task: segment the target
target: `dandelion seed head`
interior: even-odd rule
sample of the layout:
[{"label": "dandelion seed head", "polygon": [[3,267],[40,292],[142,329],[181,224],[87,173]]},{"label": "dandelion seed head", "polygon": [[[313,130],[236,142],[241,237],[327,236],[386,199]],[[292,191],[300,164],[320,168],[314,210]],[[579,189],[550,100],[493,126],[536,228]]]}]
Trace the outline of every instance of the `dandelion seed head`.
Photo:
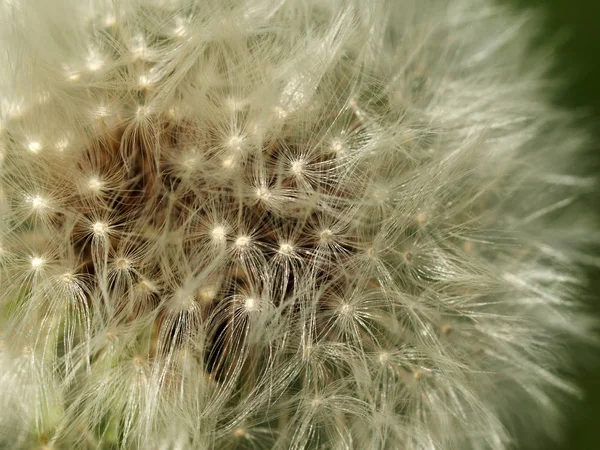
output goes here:
[{"label": "dandelion seed head", "polygon": [[387,189],[383,187],[379,187],[375,189],[374,189],[372,193],[372,197],[375,202],[380,204],[385,202],[389,200],[389,193]]},{"label": "dandelion seed head", "polygon": [[243,148],[242,147],[244,141],[243,137],[239,136],[233,136],[228,139],[227,143],[228,147],[232,149],[233,150],[239,151]]},{"label": "dandelion seed head", "polygon": [[108,117],[112,114],[110,107],[107,105],[97,105],[99,106],[95,107],[92,113],[94,117],[99,119]]},{"label": "dandelion seed head", "polygon": [[1,98],[0,97],[0,101],[3,107],[2,110],[6,118],[14,119],[12,120],[19,119],[24,114],[27,109],[26,104],[22,101],[11,101],[7,99]]},{"label": "dandelion seed head", "polygon": [[235,112],[242,111],[246,105],[246,102],[237,98],[233,97],[228,97],[225,101],[226,106],[233,112]]},{"label": "dandelion seed head", "polygon": [[280,120],[281,120],[285,119],[288,115],[288,113],[284,108],[280,106],[277,106],[273,108],[273,112],[276,118]]},{"label": "dandelion seed head", "polygon": [[306,164],[304,160],[295,160],[297,161],[293,161],[290,165],[290,170],[292,174],[298,177],[302,176],[305,170],[305,166]]},{"label": "dandelion seed head", "polygon": [[268,188],[264,187],[260,187],[255,189],[255,197],[260,201],[264,201],[262,202],[268,201],[271,197],[271,193]]},{"label": "dandelion seed head", "polygon": [[278,252],[283,255],[287,256],[291,255],[294,251],[294,247],[291,243],[287,242],[282,242],[279,246]]},{"label": "dandelion seed head", "polygon": [[225,241],[227,234],[226,228],[225,227],[221,225],[216,225],[211,231],[211,237],[217,242],[221,242]]},{"label": "dandelion seed head", "polygon": [[118,269],[122,270],[126,270],[130,268],[132,264],[131,261],[126,258],[120,257],[115,260],[115,264]]},{"label": "dandelion seed head", "polygon": [[40,210],[44,209],[48,207],[48,203],[46,199],[39,195],[33,195],[31,196],[26,196],[26,200],[31,206],[34,210]]},{"label": "dandelion seed head", "polygon": [[323,399],[319,397],[316,397],[311,400],[309,404],[312,409],[315,410],[319,410],[323,405]]},{"label": "dandelion seed head", "polygon": [[345,146],[343,142],[339,139],[334,139],[331,143],[331,149],[334,153],[338,155],[342,155],[343,154],[345,150]]},{"label": "dandelion seed head", "polygon": [[352,310],[352,306],[346,303],[345,303],[341,305],[339,309],[341,314],[345,316],[351,315],[353,311]]},{"label": "dandelion seed head", "polygon": [[177,37],[181,38],[185,37],[188,33],[188,30],[186,20],[182,17],[176,17],[175,20],[175,25],[173,29],[172,34]]},{"label": "dandelion seed head", "polygon": [[218,292],[217,291],[216,286],[208,284],[210,285],[203,286],[200,290],[200,298],[203,303],[209,303],[213,301],[216,297]]},{"label": "dandelion seed head", "polygon": [[251,239],[250,237],[245,235],[240,235],[242,236],[237,237],[235,241],[235,246],[238,248],[242,249],[248,247],[251,243]]},{"label": "dandelion seed head", "polygon": [[193,0],[109,1],[33,0],[0,6],[0,237],[0,339],[6,347],[0,356],[0,423],[14,425],[15,436],[0,436],[0,447],[142,449],[265,448],[301,450],[342,448],[475,449],[506,450],[524,439],[555,431],[562,396],[575,391],[560,375],[574,366],[565,350],[591,337],[590,317],[579,309],[584,266],[598,261],[585,249],[594,241],[589,214],[574,214],[571,205],[593,187],[580,151],[588,138],[572,117],[547,99],[545,69],[528,47],[536,26],[535,13],[521,16],[489,1],[248,0],[200,3]]},{"label": "dandelion seed head", "polygon": [[60,277],[60,278],[64,283],[68,285],[72,285],[75,279],[74,274],[71,272],[64,272]]},{"label": "dandelion seed head", "polygon": [[44,264],[44,259],[36,256],[31,258],[31,268],[33,269],[37,269],[41,268]]},{"label": "dandelion seed head", "polygon": [[79,71],[73,70],[68,70],[65,74],[66,79],[71,82],[75,82],[77,81],[81,78],[81,74]]},{"label": "dandelion seed head", "polygon": [[243,302],[245,310],[249,312],[252,312],[257,310],[258,309],[258,305],[256,299],[252,297],[246,297]]},{"label": "dandelion seed head", "polygon": [[50,92],[46,91],[42,91],[37,95],[38,103],[40,104],[44,104],[48,102],[51,98],[51,96]]},{"label": "dandelion seed head", "polygon": [[195,311],[198,307],[198,303],[194,295],[191,295],[183,289],[176,292],[171,301],[169,305],[170,309],[174,311]]},{"label": "dandelion seed head", "polygon": [[104,187],[104,183],[100,178],[96,176],[93,176],[88,179],[87,186],[91,191],[96,192],[101,192]]},{"label": "dandelion seed head", "polygon": [[145,88],[149,87],[152,83],[150,78],[146,75],[140,75],[138,78],[138,85],[141,87]]},{"label": "dandelion seed head", "polygon": [[390,356],[388,352],[380,352],[378,358],[379,362],[383,365],[385,365],[388,363]]},{"label": "dandelion seed head", "polygon": [[144,358],[140,356],[135,356],[132,361],[136,371],[142,373],[145,371],[146,363],[144,360]]},{"label": "dandelion seed head", "polygon": [[139,106],[136,110],[136,117],[139,119],[147,117],[150,113],[150,111],[149,107],[145,106]]},{"label": "dandelion seed head", "polygon": [[223,158],[222,163],[222,167],[225,169],[231,169],[235,167],[235,158],[230,156],[231,157],[227,157]]},{"label": "dandelion seed head", "polygon": [[329,243],[333,241],[333,234],[332,230],[328,229],[323,229],[319,234],[320,242],[325,243]]},{"label": "dandelion seed head", "polygon": [[146,41],[143,35],[139,34],[133,36],[131,40],[130,47],[129,46],[132,57],[136,60],[139,59],[144,59],[147,55],[148,49]]},{"label": "dandelion seed head", "polygon": [[116,25],[116,18],[113,14],[109,14],[105,16],[104,21],[104,25],[107,27],[112,27]]},{"label": "dandelion seed head", "polygon": [[62,138],[55,143],[55,148],[60,152],[61,152],[67,149],[70,143],[70,142],[68,138]]},{"label": "dandelion seed head", "polygon": [[98,52],[94,50],[91,50],[86,60],[86,67],[90,72],[95,72],[101,69],[104,65],[104,61]]},{"label": "dandelion seed head", "polygon": [[42,144],[38,141],[34,140],[33,141],[29,141],[26,145],[27,149],[33,153],[38,153],[42,148]]},{"label": "dandelion seed head", "polygon": [[376,258],[377,256],[377,250],[373,247],[368,247],[365,252],[367,258],[372,259]]},{"label": "dandelion seed head", "polygon": [[98,221],[92,224],[92,230],[95,236],[104,236],[108,233],[109,229],[109,225],[106,222]]},{"label": "dandelion seed head", "polygon": [[142,279],[137,285],[137,287],[140,291],[147,292],[156,292],[157,289],[155,284],[151,282],[152,281],[146,279]]}]

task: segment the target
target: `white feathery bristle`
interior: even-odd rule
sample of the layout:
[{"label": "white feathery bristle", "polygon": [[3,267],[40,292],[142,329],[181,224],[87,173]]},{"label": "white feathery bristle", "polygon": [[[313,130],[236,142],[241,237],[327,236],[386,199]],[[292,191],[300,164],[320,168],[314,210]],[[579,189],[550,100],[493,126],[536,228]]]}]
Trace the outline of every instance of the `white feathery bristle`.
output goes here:
[{"label": "white feathery bristle", "polygon": [[506,450],[546,435],[559,435],[563,396],[577,391],[563,377],[574,365],[573,348],[593,340],[594,321],[580,303],[586,264],[599,262],[584,247],[597,241],[589,217],[570,208],[594,188],[582,150],[589,138],[570,114],[552,105],[547,90],[548,62],[530,50],[539,22],[534,13],[517,13],[490,0],[241,0],[228,3],[220,0],[0,0],[0,447],[48,449],[302,449]]}]

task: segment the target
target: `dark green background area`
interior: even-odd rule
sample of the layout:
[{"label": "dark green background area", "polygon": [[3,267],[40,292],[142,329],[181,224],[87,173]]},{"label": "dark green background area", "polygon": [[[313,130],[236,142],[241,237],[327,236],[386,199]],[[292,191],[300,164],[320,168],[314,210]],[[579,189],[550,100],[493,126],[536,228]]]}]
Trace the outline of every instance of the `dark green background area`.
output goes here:
[{"label": "dark green background area", "polygon": [[573,107],[584,107],[591,108],[598,118],[600,115],[600,41],[600,3],[596,0],[503,0],[523,9],[532,7],[541,11],[545,18],[545,34],[549,39],[553,39],[559,34],[563,34],[567,40],[558,49],[558,60],[557,69],[570,76],[571,86],[559,97],[560,103]]},{"label": "dark green background area", "polygon": [[[533,7],[540,10],[545,16],[545,28],[540,38],[541,45],[556,41],[560,43],[556,51],[555,75],[566,81],[564,89],[556,93],[555,99],[556,103],[573,111],[574,114],[584,113],[587,118],[581,124],[593,133],[593,140],[586,156],[586,163],[591,171],[600,176],[600,0],[504,0],[520,8]],[[540,450],[600,450],[600,348],[585,356],[591,363],[575,381],[584,390],[584,401],[567,409],[568,423],[562,444],[554,446],[545,443],[540,445]],[[590,272],[591,286],[589,292],[591,308],[600,319],[600,268]],[[584,205],[599,215],[600,209],[600,189],[598,189],[584,201]]]}]

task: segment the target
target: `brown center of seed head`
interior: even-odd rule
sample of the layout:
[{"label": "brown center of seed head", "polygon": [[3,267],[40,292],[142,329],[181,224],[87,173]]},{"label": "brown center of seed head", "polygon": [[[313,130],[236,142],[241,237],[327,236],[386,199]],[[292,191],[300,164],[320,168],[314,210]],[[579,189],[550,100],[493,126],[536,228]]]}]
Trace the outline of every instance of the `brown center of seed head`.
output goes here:
[{"label": "brown center of seed head", "polygon": [[[224,351],[236,347],[226,341],[231,338],[231,321],[239,319],[239,307],[248,315],[257,314],[265,307],[288,309],[286,315],[295,313],[292,305],[310,290],[319,291],[321,309],[338,310],[341,301],[339,297],[352,275],[335,269],[339,264],[364,252],[356,240],[347,236],[342,240],[330,226],[336,224],[320,214],[317,205],[322,199],[337,197],[336,208],[344,208],[347,200],[358,194],[336,186],[336,152],[307,152],[305,146],[280,140],[263,143],[262,147],[249,151],[248,137],[234,136],[222,146],[215,135],[201,135],[192,124],[164,116],[148,118],[150,125],[140,127],[133,132],[126,125],[109,128],[84,152],[78,166],[90,182],[74,202],[82,219],[73,228],[73,241],[81,272],[89,275],[90,292],[107,287],[117,319],[125,324],[143,315],[155,317],[152,334],[151,355],[183,343],[198,331],[193,328],[210,322],[212,340],[206,363],[211,372],[226,372]],[[351,218],[345,219],[346,227],[353,227]]]}]

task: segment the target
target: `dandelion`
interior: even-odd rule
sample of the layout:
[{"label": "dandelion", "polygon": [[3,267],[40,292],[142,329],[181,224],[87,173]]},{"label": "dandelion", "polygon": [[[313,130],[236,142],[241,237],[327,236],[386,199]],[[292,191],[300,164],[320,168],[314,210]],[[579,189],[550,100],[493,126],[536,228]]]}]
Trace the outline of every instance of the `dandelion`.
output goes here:
[{"label": "dandelion", "polygon": [[596,261],[572,242],[592,242],[590,225],[569,213],[571,205],[593,188],[580,152],[587,139],[568,114],[548,103],[543,63],[527,49],[537,23],[533,15],[518,15],[488,0],[332,0],[213,0],[88,0],[12,0],[0,2],[0,420],[2,448],[71,449],[505,449],[559,430],[562,396],[577,391],[560,376],[574,366],[567,348],[592,340],[593,324],[578,299],[586,263]]}]

